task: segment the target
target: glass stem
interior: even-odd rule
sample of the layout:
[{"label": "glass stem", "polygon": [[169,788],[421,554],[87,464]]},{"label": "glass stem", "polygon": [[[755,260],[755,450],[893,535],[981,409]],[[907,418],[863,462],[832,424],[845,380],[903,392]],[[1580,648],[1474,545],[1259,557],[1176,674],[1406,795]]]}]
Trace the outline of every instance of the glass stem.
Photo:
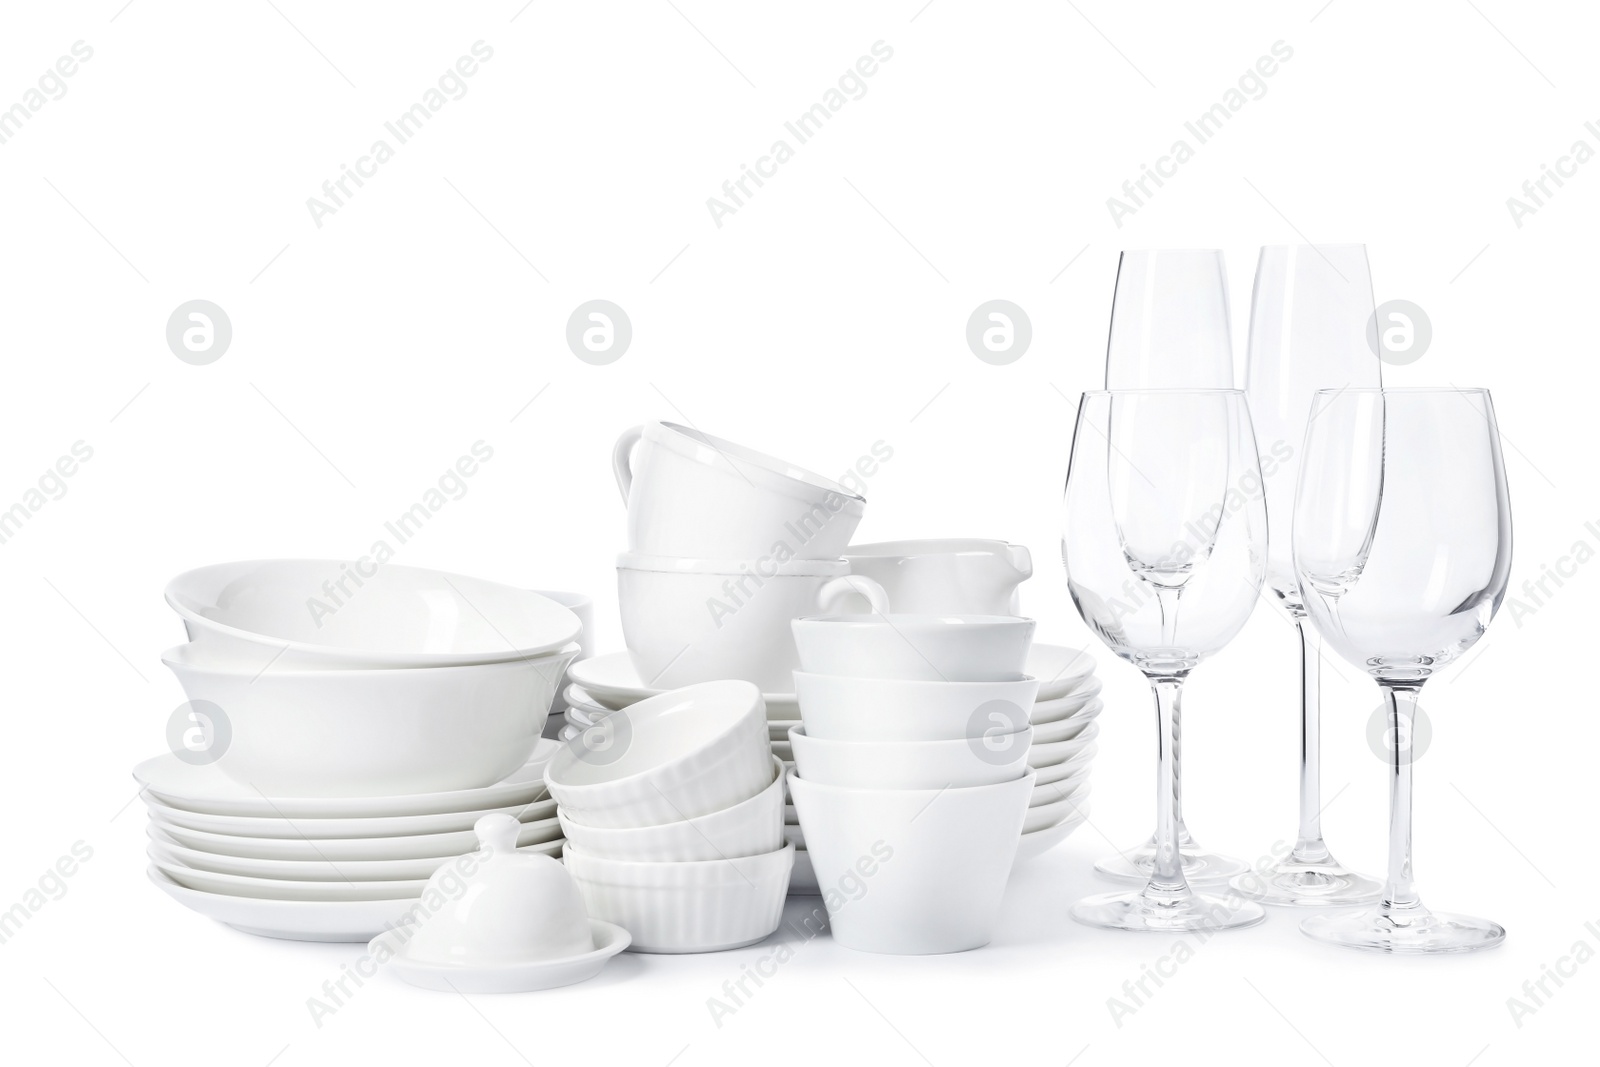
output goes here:
[{"label": "glass stem", "polygon": [[1295,861],[1320,864],[1329,858],[1320,827],[1320,639],[1315,629],[1304,616],[1297,616],[1295,620],[1301,643],[1302,725],[1298,839],[1293,854]]},{"label": "glass stem", "polygon": [[1380,683],[1387,708],[1391,762],[1391,795],[1389,865],[1383,900],[1383,910],[1418,908],[1421,902],[1412,885],[1412,738],[1421,687]]},{"label": "glass stem", "polygon": [[1189,899],[1190,892],[1183,874],[1179,842],[1179,809],[1180,777],[1177,744],[1182,679],[1174,677],[1151,678],[1158,720],[1157,822],[1153,872],[1144,894],[1171,903]]}]

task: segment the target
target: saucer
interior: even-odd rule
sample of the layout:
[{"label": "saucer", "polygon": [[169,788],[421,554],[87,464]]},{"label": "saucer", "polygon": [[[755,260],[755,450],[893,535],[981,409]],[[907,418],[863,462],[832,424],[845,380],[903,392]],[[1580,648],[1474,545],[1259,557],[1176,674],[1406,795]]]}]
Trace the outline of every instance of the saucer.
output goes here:
[{"label": "saucer", "polygon": [[[568,676],[578,688],[580,696],[585,696],[592,702],[617,710],[668,690],[648,686],[640,677],[629,653],[623,651],[574,662],[568,669]],[[800,718],[797,700],[793,693],[764,693],[769,718],[796,719]]]},{"label": "saucer", "polygon": [[448,964],[414,961],[406,956],[406,942],[400,941],[398,931],[387,931],[372,939],[367,948],[374,957],[385,951],[392,953],[383,963],[399,977],[414,986],[433,990],[462,993],[510,993],[535,991],[578,983],[596,976],[610,958],[625,950],[631,942],[630,933],[619,926],[605,921],[590,919],[595,946],[590,952],[564,958],[488,964]]},{"label": "saucer", "polygon": [[1095,659],[1085,651],[1057,645],[1034,643],[1029,651],[1024,672],[1041,681],[1036,701],[1044,701],[1058,699],[1070,693],[1092,675],[1095,665]]}]

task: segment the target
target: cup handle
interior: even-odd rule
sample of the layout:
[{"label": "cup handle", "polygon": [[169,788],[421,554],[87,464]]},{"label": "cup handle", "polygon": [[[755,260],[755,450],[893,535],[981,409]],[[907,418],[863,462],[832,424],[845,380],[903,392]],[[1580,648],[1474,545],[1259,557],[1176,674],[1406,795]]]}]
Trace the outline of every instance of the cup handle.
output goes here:
[{"label": "cup handle", "polygon": [[817,598],[818,609],[826,614],[839,599],[848,594],[855,593],[867,598],[872,613],[887,614],[890,610],[888,595],[879,583],[863,575],[846,575],[828,581],[818,589]]},{"label": "cup handle", "polygon": [[628,502],[633,476],[631,468],[631,452],[633,447],[642,437],[645,427],[641,424],[624,431],[613,447],[613,465],[614,473],[625,507]]},{"label": "cup handle", "polygon": [[1007,549],[1011,564],[1019,573],[1023,581],[1029,578],[1033,572],[1030,552],[1026,546],[1018,544],[1008,544]]}]

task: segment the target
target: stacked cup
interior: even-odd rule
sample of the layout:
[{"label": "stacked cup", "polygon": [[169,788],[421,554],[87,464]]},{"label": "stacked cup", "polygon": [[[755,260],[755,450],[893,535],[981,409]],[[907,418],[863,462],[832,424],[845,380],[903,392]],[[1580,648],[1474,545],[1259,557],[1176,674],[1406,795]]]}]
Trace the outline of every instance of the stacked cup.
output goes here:
[{"label": "stacked cup", "polygon": [[1034,621],[1011,616],[887,614],[806,618],[792,624],[803,670],[794,674],[803,725],[790,730],[797,765],[788,781],[836,942],[858,950],[898,954],[942,953],[978,948],[990,941],[1036,781],[1028,761],[1032,733],[1028,718],[1039,683],[1024,673]]}]

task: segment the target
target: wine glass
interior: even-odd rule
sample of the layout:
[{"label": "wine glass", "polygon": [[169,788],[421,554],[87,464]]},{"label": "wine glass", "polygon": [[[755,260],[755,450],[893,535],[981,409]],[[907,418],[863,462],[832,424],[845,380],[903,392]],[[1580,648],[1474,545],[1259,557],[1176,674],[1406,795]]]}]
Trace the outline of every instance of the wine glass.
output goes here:
[{"label": "wine glass", "polygon": [[1244,625],[1259,595],[1266,569],[1266,514],[1261,499],[1239,488],[1260,482],[1255,440],[1242,390],[1192,390],[1086,392],[1080,403],[1066,487],[1062,553],[1071,595],[1085,622],[1115,654],[1144,672],[1154,693],[1159,735],[1157,813],[1153,867],[1143,890],[1099,895],[1079,901],[1071,911],[1077,921],[1104,928],[1169,931],[1225,929],[1259,923],[1266,913],[1255,902],[1202,895],[1188,886],[1178,835],[1180,776],[1176,753],[1181,689],[1193,667],[1226,645]]},{"label": "wine glass", "polygon": [[[1439,670],[1460,658],[1484,633],[1504,596],[1511,560],[1511,523],[1508,493],[1492,400],[1485,389],[1336,389],[1317,392],[1304,447],[1293,522],[1293,561],[1308,613],[1325,640],[1340,656],[1374,676],[1383,692],[1392,737],[1410,736],[1422,686]],[[1391,746],[1390,870],[1378,904],[1358,910],[1323,913],[1304,920],[1301,930],[1316,940],[1386,952],[1416,954],[1468,951],[1495,946],[1505,938],[1504,928],[1484,919],[1430,912],[1412,886],[1412,760],[1403,745]]]},{"label": "wine glass", "polygon": [[[1220,250],[1196,249],[1125,250],[1120,256],[1109,333],[1105,378],[1107,390],[1180,388],[1229,389],[1234,385],[1230,316],[1223,254]],[[1204,849],[1190,836],[1178,801],[1175,819],[1185,875],[1192,884],[1217,884],[1250,870],[1243,861]],[[1153,837],[1137,847],[1099,861],[1095,868],[1104,878],[1143,885],[1153,872],[1156,844]],[[1181,743],[1175,746],[1173,758],[1181,763]],[[1175,734],[1181,739],[1181,722],[1174,722]]]},{"label": "wine glass", "polygon": [[1276,534],[1268,544],[1268,586],[1294,622],[1301,644],[1301,750],[1298,833],[1293,851],[1269,871],[1242,875],[1232,881],[1233,888],[1264,903],[1287,905],[1351,905],[1377,900],[1382,885],[1374,879],[1348,870],[1329,853],[1321,832],[1319,667],[1322,654],[1315,626],[1309,626],[1293,566],[1289,531],[1293,514],[1296,479],[1313,398],[1320,388],[1381,386],[1380,363],[1368,339],[1375,308],[1365,245],[1265,246],[1260,251],[1252,300],[1247,369],[1246,392],[1260,447],[1268,517]]},{"label": "wine glass", "polygon": [[1185,388],[1232,388],[1234,381],[1230,318],[1223,253],[1219,250],[1161,249],[1122,251],[1119,261],[1107,347],[1105,386],[1106,390]]}]

